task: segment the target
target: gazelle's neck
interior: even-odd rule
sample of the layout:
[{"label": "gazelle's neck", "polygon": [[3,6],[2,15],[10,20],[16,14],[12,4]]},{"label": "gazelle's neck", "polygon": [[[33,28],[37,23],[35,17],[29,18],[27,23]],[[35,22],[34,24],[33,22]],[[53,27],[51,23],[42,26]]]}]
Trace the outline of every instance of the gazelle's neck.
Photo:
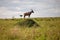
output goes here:
[{"label": "gazelle's neck", "polygon": [[31,10],[30,13],[33,13]]}]

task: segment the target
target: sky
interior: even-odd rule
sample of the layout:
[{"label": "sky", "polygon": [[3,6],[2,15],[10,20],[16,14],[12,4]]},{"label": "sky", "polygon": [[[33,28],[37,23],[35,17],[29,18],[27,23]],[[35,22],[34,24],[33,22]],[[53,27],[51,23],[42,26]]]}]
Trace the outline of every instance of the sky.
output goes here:
[{"label": "sky", "polygon": [[32,18],[37,17],[60,17],[60,0],[0,0],[0,18],[10,18],[15,17],[16,18],[20,18],[20,14],[21,15],[25,16],[23,14],[26,12],[32,11],[30,10],[33,9],[34,13],[31,14],[31,18],[34,17]]}]

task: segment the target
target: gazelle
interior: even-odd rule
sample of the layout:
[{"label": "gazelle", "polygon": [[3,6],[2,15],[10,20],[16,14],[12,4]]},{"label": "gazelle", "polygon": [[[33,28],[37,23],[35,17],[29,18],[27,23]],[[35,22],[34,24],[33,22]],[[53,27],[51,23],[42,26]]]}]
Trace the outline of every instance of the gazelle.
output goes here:
[{"label": "gazelle", "polygon": [[29,12],[24,13],[24,19],[25,17],[26,16],[30,17],[30,15],[35,12],[32,10]]}]

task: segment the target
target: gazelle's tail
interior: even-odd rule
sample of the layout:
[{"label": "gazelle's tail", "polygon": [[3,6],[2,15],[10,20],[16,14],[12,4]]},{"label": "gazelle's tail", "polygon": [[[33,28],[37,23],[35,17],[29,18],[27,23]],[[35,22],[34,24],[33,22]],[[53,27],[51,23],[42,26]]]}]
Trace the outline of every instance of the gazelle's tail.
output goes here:
[{"label": "gazelle's tail", "polygon": [[21,18],[23,15],[20,15]]}]

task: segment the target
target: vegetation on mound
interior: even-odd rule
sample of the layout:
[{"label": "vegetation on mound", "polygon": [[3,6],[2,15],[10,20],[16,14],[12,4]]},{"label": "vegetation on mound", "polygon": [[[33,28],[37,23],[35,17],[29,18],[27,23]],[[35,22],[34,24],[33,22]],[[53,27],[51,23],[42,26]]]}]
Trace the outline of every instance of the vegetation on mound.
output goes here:
[{"label": "vegetation on mound", "polygon": [[20,26],[29,27],[36,26],[34,27],[39,26],[34,20],[30,19],[26,19],[24,20],[18,22],[18,23]]}]

